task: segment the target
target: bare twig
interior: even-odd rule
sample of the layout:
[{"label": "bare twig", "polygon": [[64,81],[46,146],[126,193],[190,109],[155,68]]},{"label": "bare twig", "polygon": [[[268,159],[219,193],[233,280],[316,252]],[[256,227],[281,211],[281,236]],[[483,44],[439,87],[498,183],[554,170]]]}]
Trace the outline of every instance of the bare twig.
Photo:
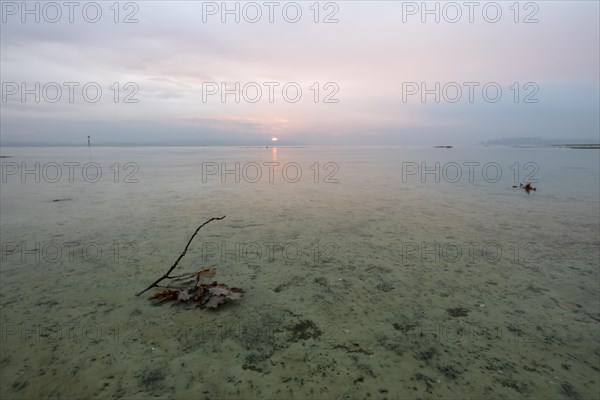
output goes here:
[{"label": "bare twig", "polygon": [[157,286],[162,280],[166,279],[170,279],[175,278],[168,275],[175,269],[179,262],[183,257],[186,253],[192,241],[202,227],[203,227],[209,223],[214,220],[221,220],[225,218],[225,216],[220,217],[214,217],[208,220],[198,227],[189,240],[185,248],[178,258],[175,262],[165,274],[150,285],[147,288],[136,294],[136,296],[139,296],[150,289]]}]

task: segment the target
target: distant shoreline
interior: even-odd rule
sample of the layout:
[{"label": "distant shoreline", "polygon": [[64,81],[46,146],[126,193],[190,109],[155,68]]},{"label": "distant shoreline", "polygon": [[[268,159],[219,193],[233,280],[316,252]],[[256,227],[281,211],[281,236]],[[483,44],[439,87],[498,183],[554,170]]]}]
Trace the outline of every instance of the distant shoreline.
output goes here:
[{"label": "distant shoreline", "polygon": [[555,147],[577,149],[600,149],[600,144],[561,144],[559,145],[551,145],[548,147]]},{"label": "distant shoreline", "polygon": [[515,145],[509,146],[511,145],[504,145],[509,147],[518,148],[560,148],[581,149],[600,149],[600,144],[559,144],[537,145]]},{"label": "distant shoreline", "polygon": [[[141,143],[136,144],[130,143],[98,143],[90,147],[97,148],[116,147],[120,148],[141,147],[197,147],[214,148],[218,147],[241,148],[291,148],[346,147],[381,147],[394,146],[403,147],[442,148],[446,149],[470,147],[489,147],[493,146],[498,147],[525,148],[560,148],[583,149],[600,149],[600,143],[561,143],[557,144],[547,143],[530,143],[526,144],[510,143],[485,143],[461,145],[439,145],[417,144],[366,144],[336,145],[328,144],[324,145],[308,144],[265,145],[252,145],[242,144],[238,145],[226,144],[163,144]],[[90,148],[85,144],[59,144],[37,143],[8,143],[4,144],[0,144],[0,148],[11,148],[15,147],[30,148],[58,147],[77,148]]]}]

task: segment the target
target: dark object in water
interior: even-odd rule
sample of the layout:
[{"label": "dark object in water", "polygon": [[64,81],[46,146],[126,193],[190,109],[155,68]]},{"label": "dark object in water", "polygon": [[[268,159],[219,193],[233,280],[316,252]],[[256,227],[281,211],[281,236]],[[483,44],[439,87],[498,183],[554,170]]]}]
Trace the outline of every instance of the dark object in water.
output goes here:
[{"label": "dark object in water", "polygon": [[73,199],[70,198],[64,198],[60,199],[56,199],[52,200],[52,202],[56,202],[69,201]]},{"label": "dark object in water", "polygon": [[[202,278],[213,277],[217,271],[213,268],[203,268],[197,272],[173,276],[169,275],[176,267],[187,251],[193,239],[202,227],[214,220],[223,220],[225,216],[210,219],[198,227],[189,240],[185,248],[176,261],[166,273],[136,295],[139,296],[148,290],[154,287],[166,289],[151,296],[150,299],[160,304],[168,301],[185,302],[189,301],[196,302],[201,308],[217,308],[229,300],[236,300],[243,296],[244,290],[239,288],[231,287],[215,281],[209,284],[205,283],[201,283]],[[171,279],[174,285],[162,286],[157,285],[166,279]]]},{"label": "dark object in water", "polygon": [[453,148],[453,146],[434,146],[434,148],[445,148],[450,149],[448,148]]},{"label": "dark object in water", "polygon": [[536,191],[536,188],[531,185],[531,183],[526,183],[526,185],[520,184],[519,184],[521,188],[522,188],[528,193],[529,193],[533,190],[534,191]]},{"label": "dark object in water", "polygon": [[186,286],[169,286],[166,290],[157,293],[149,298],[159,304],[168,301],[185,302],[189,301],[196,302],[201,308],[217,308],[222,305],[228,300],[235,300],[242,297],[244,290],[239,288],[231,288],[224,284],[214,281],[209,284],[199,283],[203,273],[207,272],[214,275],[215,270],[204,268],[197,272],[190,275],[198,277],[193,283]]}]

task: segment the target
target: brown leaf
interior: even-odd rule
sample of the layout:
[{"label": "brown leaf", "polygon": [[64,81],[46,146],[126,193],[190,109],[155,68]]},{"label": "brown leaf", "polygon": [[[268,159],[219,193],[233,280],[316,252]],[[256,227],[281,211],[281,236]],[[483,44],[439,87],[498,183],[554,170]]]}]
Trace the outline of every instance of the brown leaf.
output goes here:
[{"label": "brown leaf", "polygon": [[225,302],[226,298],[225,296],[211,296],[208,300],[204,305],[204,307],[209,308],[217,308]]},{"label": "brown leaf", "polygon": [[215,281],[210,284],[200,285],[205,290],[206,296],[204,296],[202,306],[206,308],[217,308],[222,305],[228,300],[235,300],[241,298],[244,292],[243,289],[237,288],[231,288],[224,284],[221,284]]},{"label": "brown leaf", "polygon": [[217,282],[213,282],[208,288],[209,293],[212,295],[224,296],[229,299],[238,299],[242,297],[244,290],[239,288],[231,288],[224,284],[218,284]]},{"label": "brown leaf", "polygon": [[178,292],[177,301],[186,301],[190,299],[191,297],[190,292],[189,294],[188,289],[183,289]]},{"label": "brown leaf", "polygon": [[225,296],[229,294],[230,290],[225,284],[218,284],[218,285],[208,288],[209,292],[213,295],[225,295]]},{"label": "brown leaf", "polygon": [[193,301],[201,301],[203,297],[206,292],[206,289],[202,285],[198,287],[197,287],[195,292],[194,293],[193,297]]},{"label": "brown leaf", "polygon": [[582,307],[580,304],[572,302],[564,301],[563,302],[559,302],[558,305],[563,308],[576,309],[578,309]]},{"label": "brown leaf", "polygon": [[[237,300],[243,296],[244,290],[240,288],[229,287],[225,284],[219,283],[216,280],[209,284],[202,284],[196,281],[193,284],[172,289],[165,290],[152,296],[151,299],[159,303],[170,301],[175,301],[174,305],[180,302],[192,301],[197,302],[200,307],[207,308],[216,309],[230,300]],[[198,276],[211,276],[215,274],[215,269],[202,269],[200,272],[192,274]],[[182,278],[186,275],[181,275],[176,278]]]},{"label": "brown leaf", "polygon": [[178,298],[179,292],[180,291],[174,290],[165,290],[161,292],[159,292],[150,297],[150,299],[156,301],[160,303],[168,301],[176,300]]},{"label": "brown leaf", "polygon": [[583,307],[579,304],[574,302],[564,301],[559,301],[555,298],[551,298],[555,303],[558,306],[564,309],[569,309],[576,310],[581,308]]},{"label": "brown leaf", "polygon": [[233,287],[235,288],[230,288],[230,292],[228,296],[229,299],[234,300],[241,298],[243,296],[244,290],[240,288],[237,288]]},{"label": "brown leaf", "polygon": [[208,278],[213,277],[216,273],[216,269],[212,268],[202,268],[202,269],[195,273],[196,278],[198,281],[203,278]]}]

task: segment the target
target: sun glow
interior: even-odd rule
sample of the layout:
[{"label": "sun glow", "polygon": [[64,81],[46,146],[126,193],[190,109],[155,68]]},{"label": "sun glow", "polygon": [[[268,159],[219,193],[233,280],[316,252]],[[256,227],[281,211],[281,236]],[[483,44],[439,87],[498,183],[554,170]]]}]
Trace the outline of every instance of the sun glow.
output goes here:
[{"label": "sun glow", "polygon": [[279,139],[276,137],[272,137],[271,141],[272,140],[274,142],[275,142]]}]

